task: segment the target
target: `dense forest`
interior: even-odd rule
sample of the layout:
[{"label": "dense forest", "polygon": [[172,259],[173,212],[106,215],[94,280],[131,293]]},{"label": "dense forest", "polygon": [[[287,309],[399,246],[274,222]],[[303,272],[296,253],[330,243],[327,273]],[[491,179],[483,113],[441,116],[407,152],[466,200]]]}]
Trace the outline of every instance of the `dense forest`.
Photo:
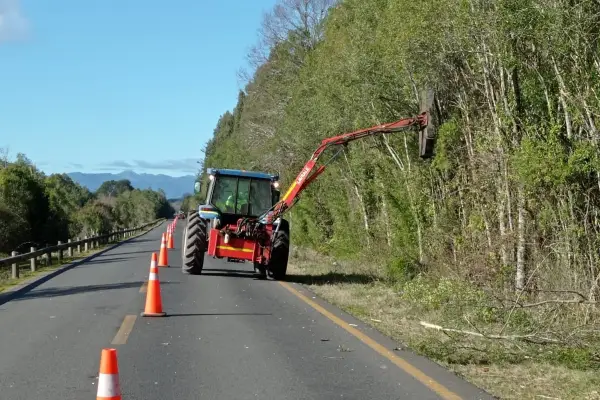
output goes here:
[{"label": "dense forest", "polygon": [[134,227],[159,218],[171,216],[174,211],[162,192],[134,189],[128,180],[105,182],[94,194],[78,184],[65,174],[44,175],[24,154],[19,154],[13,162],[4,157],[0,162],[0,253],[9,253],[14,250],[21,252],[31,246],[42,247],[56,244],[59,240],[66,242],[68,238],[79,237],[107,233],[118,229]]},{"label": "dense forest", "polygon": [[416,299],[423,309],[440,311],[437,324],[465,330],[489,328],[497,340],[474,350],[458,350],[445,358],[428,346],[426,353],[455,362],[463,351],[475,359],[499,357],[514,362],[530,359],[561,362],[579,368],[599,368],[597,298],[600,294],[600,147],[596,115],[600,109],[600,4],[583,0],[410,1],[406,0],[282,0],[264,19],[258,43],[248,56],[253,70],[239,75],[246,79],[235,108],[222,114],[205,149],[204,167],[239,168],[281,173],[285,183],[291,183],[322,138],[418,114],[420,89],[433,87],[442,119],[437,135],[434,159],[425,161],[418,157],[416,132],[399,133],[352,143],[309,188],[289,215],[293,244],[342,260],[353,260],[384,269],[384,280],[398,287],[406,300]]}]

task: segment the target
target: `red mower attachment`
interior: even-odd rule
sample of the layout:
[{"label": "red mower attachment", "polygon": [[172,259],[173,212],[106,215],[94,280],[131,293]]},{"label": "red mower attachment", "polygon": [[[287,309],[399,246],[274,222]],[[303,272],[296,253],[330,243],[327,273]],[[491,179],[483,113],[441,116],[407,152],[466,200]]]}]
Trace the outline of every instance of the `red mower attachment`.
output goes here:
[{"label": "red mower attachment", "polygon": [[[419,131],[419,149],[420,157],[425,159],[433,157],[433,150],[435,139],[435,130],[436,124],[433,117],[438,113],[431,113],[435,106],[435,98],[432,90],[427,90],[422,93],[421,104],[421,113],[415,117],[401,119],[391,123],[383,124],[329,138],[324,139],[292,183],[282,200],[274,207],[275,217],[279,217],[295,203],[300,193],[324,171],[328,163],[319,167],[313,171],[318,160],[325,150],[332,146],[347,145],[348,142],[372,136],[398,132],[410,127],[417,126]],[[332,159],[338,156],[339,151]]]}]

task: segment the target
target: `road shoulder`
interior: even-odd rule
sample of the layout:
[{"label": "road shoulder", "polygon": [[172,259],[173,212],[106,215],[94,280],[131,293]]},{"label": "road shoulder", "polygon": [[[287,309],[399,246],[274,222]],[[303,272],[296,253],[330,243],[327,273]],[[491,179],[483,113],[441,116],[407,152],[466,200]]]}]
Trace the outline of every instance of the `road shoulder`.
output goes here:
[{"label": "road shoulder", "polygon": [[443,399],[493,399],[494,397],[440,365],[425,357],[419,355],[385,335],[372,326],[358,319],[354,316],[341,308],[326,301],[305,284],[293,282],[279,282],[283,287],[331,321],[345,330],[412,376],[429,389],[437,393]]}]

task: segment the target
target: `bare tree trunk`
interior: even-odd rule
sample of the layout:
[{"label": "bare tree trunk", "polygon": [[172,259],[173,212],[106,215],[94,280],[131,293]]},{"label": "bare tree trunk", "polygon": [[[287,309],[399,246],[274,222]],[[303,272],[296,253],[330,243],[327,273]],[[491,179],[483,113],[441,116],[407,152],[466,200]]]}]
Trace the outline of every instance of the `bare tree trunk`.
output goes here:
[{"label": "bare tree trunk", "polygon": [[514,232],[514,227],[512,215],[512,206],[511,195],[509,185],[508,165],[503,153],[502,155],[503,157],[504,181],[504,186],[506,202],[508,222],[508,225],[511,232]]},{"label": "bare tree trunk", "polygon": [[492,240],[491,233],[490,224],[485,213],[483,209],[481,209],[480,212],[481,212],[484,223],[486,234],[486,236],[488,244],[488,248],[491,248],[492,246]]},{"label": "bare tree trunk", "polygon": [[370,245],[370,233],[369,222],[367,213],[363,198],[358,187],[357,183],[345,151],[343,151],[344,157],[346,161],[350,174],[353,188],[358,199],[362,211],[364,227],[366,232],[367,245]]},{"label": "bare tree trunk", "polygon": [[521,290],[524,288],[526,272],[525,269],[525,234],[526,230],[525,209],[525,200],[523,190],[520,186],[517,195],[517,211],[518,217],[517,224],[518,242],[517,246],[516,275],[515,285],[517,290]]},{"label": "bare tree trunk", "polygon": [[360,204],[363,217],[364,226],[366,234],[367,242],[368,246],[370,243],[369,233],[370,231],[368,218],[362,195],[361,195],[358,187],[355,183],[354,185],[354,189]]},{"label": "bare tree trunk", "polygon": [[499,195],[497,206],[498,218],[500,237],[501,254],[501,258],[503,266],[509,265],[508,253],[507,252],[505,240],[506,236],[505,213],[505,205],[502,191],[500,188],[498,191],[498,197]]},{"label": "bare tree trunk", "polygon": [[382,212],[384,220],[384,224],[386,229],[386,239],[388,247],[392,247],[392,238],[391,229],[388,211],[387,208],[387,204],[385,198],[385,187],[383,184],[383,182],[379,181],[379,185],[382,191],[381,197],[382,201]]},{"label": "bare tree trunk", "polygon": [[567,93],[565,84],[563,79],[560,73],[556,62],[553,57],[552,60],[555,72],[559,85],[559,98],[564,114],[566,128],[567,134],[567,138],[572,138],[572,124],[570,114],[566,100]]},{"label": "bare tree trunk", "polygon": [[485,43],[482,43],[483,56],[479,56],[479,61],[483,69],[483,75],[485,95],[488,106],[493,122],[496,144],[496,154],[498,158],[497,162],[498,168],[498,177],[496,181],[498,222],[499,226],[501,253],[501,258],[503,266],[509,265],[509,260],[506,242],[506,212],[507,208],[506,187],[503,183],[505,168],[505,158],[502,140],[501,122],[497,113],[497,108],[494,96],[494,90],[489,78],[490,74],[490,62],[487,56],[487,47]]},{"label": "bare tree trunk", "polygon": [[393,148],[390,146],[389,141],[387,135],[383,135],[383,141],[386,147],[392,158],[399,168],[403,171],[405,167],[403,163],[400,159],[400,158]]},{"label": "bare tree trunk", "polygon": [[408,150],[406,135],[404,137],[406,156],[407,163],[408,167],[408,171],[404,175],[404,179],[411,206],[412,212],[417,228],[417,235],[419,254],[419,262],[423,263],[424,257],[421,221],[420,222],[418,210],[416,206],[417,203],[409,182],[410,176],[410,154]]}]

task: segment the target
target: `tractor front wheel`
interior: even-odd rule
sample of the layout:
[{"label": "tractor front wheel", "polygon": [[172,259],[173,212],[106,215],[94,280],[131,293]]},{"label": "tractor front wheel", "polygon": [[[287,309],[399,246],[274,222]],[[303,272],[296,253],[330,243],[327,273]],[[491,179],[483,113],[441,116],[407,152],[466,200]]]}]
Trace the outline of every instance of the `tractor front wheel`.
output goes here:
[{"label": "tractor front wheel", "polygon": [[204,254],[207,249],[207,244],[206,231],[204,228],[204,223],[200,218],[197,211],[191,211],[187,220],[187,224],[182,236],[182,272],[189,274],[196,275],[200,274],[203,268],[204,260]]},{"label": "tractor front wheel", "polygon": [[268,273],[271,278],[275,280],[282,280],[286,277],[289,255],[290,236],[289,223],[287,220],[282,219],[280,223],[279,230],[274,234],[273,241],[273,245],[271,254],[271,258],[268,265]]}]

